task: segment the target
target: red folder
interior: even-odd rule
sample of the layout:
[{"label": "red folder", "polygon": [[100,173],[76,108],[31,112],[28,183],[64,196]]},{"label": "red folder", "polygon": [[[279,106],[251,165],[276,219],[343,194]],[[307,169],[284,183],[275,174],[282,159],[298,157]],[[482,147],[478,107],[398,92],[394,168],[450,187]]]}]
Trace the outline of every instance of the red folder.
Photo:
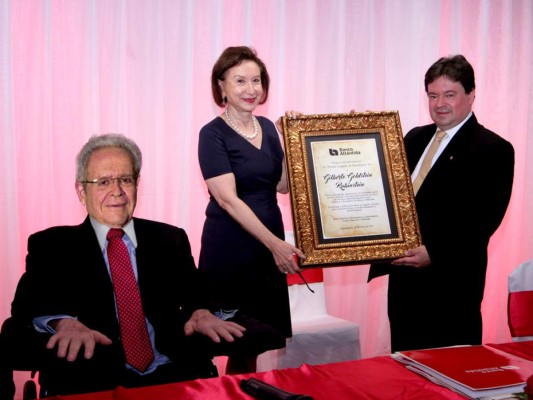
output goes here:
[{"label": "red folder", "polygon": [[487,346],[459,346],[453,347],[423,350],[405,351],[392,355],[395,359],[408,365],[410,369],[444,385],[474,398],[492,394],[522,392],[528,377],[533,375],[533,362]]}]

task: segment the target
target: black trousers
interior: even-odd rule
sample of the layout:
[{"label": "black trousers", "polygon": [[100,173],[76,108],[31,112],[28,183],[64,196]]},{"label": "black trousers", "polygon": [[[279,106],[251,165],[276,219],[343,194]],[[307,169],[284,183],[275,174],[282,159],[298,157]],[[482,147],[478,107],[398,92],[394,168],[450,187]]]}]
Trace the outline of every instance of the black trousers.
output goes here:
[{"label": "black trousers", "polygon": [[[39,371],[39,383],[44,395],[66,395],[111,390],[118,386],[131,387],[136,387],[168,383],[201,378],[207,378],[217,376],[216,369],[206,352],[202,352],[196,357],[181,358],[181,362],[168,363],[159,367],[153,372],[147,375],[140,375],[126,368],[122,349],[119,344],[113,344],[109,346],[97,346],[92,359],[86,360],[83,356],[83,348],[74,363],[57,357],[57,349],[47,350],[46,345],[50,335],[36,332],[32,326],[21,326],[10,318],[4,322],[0,336],[0,400],[12,400],[15,393],[13,378],[13,370]],[[202,344],[204,339],[200,336],[195,342]]]},{"label": "black trousers", "polygon": [[210,353],[214,356],[224,355],[232,357],[251,357],[256,356],[266,351],[276,349],[284,348],[286,345],[286,339],[277,329],[270,325],[237,311],[235,316],[227,321],[234,322],[246,328],[244,336],[240,338],[236,338],[234,342],[227,342],[223,340],[219,343],[215,343],[207,339],[205,345],[212,349]]},{"label": "black trousers", "polygon": [[203,360],[203,362],[177,363],[173,362],[159,366],[154,372],[143,376],[126,368],[124,364],[111,365],[114,361],[104,355],[102,349],[98,350],[99,357],[93,357],[88,363],[81,359],[74,362],[55,363],[54,368],[43,369],[40,373],[39,383],[45,388],[46,395],[63,395],[112,390],[119,386],[130,388],[171,383],[202,378],[208,378],[217,376],[216,369],[210,360]]}]

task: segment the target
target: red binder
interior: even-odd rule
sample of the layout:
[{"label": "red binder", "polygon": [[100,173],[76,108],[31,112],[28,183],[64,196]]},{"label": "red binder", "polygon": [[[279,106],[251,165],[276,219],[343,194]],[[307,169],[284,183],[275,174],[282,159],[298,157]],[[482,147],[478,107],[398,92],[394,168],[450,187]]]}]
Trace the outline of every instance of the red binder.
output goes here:
[{"label": "red binder", "polygon": [[523,392],[526,381],[533,373],[533,362],[487,346],[459,346],[455,347],[422,350],[404,351],[392,355],[395,359],[407,365],[408,368],[422,375],[435,382],[473,398],[492,395]]}]

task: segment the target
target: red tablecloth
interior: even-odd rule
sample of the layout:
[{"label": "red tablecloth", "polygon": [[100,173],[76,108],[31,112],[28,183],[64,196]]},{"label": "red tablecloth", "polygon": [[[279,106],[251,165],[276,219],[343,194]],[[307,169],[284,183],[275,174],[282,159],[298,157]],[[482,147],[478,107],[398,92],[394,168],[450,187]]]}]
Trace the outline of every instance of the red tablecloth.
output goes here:
[{"label": "red tablecloth", "polygon": [[[300,368],[271,371],[253,374],[227,376],[133,389],[127,389],[120,387],[114,391],[72,396],[56,397],[56,400],[145,400],[149,399],[162,400],[210,399],[225,400],[248,400],[253,399],[240,390],[239,384],[242,379],[253,377],[290,392],[310,395],[316,400],[354,400],[381,400],[394,399],[423,400],[434,399],[463,400],[463,397],[445,388],[439,386],[408,370],[402,365],[387,356],[316,366],[304,365]],[[498,344],[491,345],[500,349],[533,360],[533,342]]]}]

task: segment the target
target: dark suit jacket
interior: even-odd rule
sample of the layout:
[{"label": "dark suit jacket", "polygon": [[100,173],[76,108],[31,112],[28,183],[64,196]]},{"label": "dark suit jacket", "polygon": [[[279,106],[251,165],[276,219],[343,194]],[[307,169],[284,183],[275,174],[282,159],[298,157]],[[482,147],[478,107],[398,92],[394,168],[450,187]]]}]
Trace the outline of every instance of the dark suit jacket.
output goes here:
[{"label": "dark suit jacket", "polygon": [[[38,316],[70,314],[87,326],[108,336],[116,344],[117,356],[123,365],[124,356],[120,343],[119,326],[116,314],[112,284],[94,231],[88,217],[81,225],[54,227],[31,235],[28,241],[28,252],[26,260],[26,271],[19,283],[12,306],[12,317],[29,325],[32,319]],[[156,348],[162,353],[179,362],[209,358],[201,353],[202,349],[194,345],[194,340],[184,335],[183,327],[194,309],[209,307],[200,288],[197,272],[187,236],[184,230],[167,224],[135,218],[134,225],[138,243],[136,254],[140,291],[146,316],[153,326],[156,336]]]},{"label": "dark suit jacket", "polygon": [[[370,269],[369,280],[377,276],[389,273],[389,317],[394,348],[395,334],[401,332],[414,339],[408,343],[411,349],[422,335],[426,338],[418,341],[422,347],[481,341],[481,323],[480,306],[483,296],[487,263],[487,247],[491,236],[501,223],[511,196],[514,170],[514,150],[510,143],[478,123],[473,114],[451,140],[431,169],[419,190],[415,199],[422,239],[432,261],[430,266],[422,269],[375,264]],[[412,172],[437,128],[435,124],[413,128],[404,139],[410,171]]]},{"label": "dark suit jacket", "polygon": [[[95,233],[88,217],[81,225],[53,227],[29,236],[26,271],[21,278],[12,305],[12,316],[2,327],[0,367],[0,393],[3,386],[11,386],[11,368],[39,370],[40,385],[53,394],[69,394],[113,389],[116,385],[140,386],[209,377],[216,375],[211,359],[215,355],[256,355],[270,349],[284,347],[285,339],[276,329],[260,321],[238,314],[233,320],[246,328],[246,335],[230,343],[224,340],[217,344],[205,335],[184,336],[184,325],[195,309],[216,310],[218,302],[205,290],[195,266],[187,236],[184,230],[167,224],[135,218],[134,224],[138,245],[136,251],[139,284],[144,311],[155,331],[155,345],[158,351],[171,359],[172,363],[161,366],[153,373],[141,376],[125,369],[125,357],[121,342],[112,283]],[[50,335],[37,333],[32,326],[32,321],[36,316],[72,315],[89,328],[103,333],[114,342],[109,346],[98,345],[91,360],[85,360],[81,350],[74,363],[56,357],[56,350],[45,350],[45,344]]]}]

